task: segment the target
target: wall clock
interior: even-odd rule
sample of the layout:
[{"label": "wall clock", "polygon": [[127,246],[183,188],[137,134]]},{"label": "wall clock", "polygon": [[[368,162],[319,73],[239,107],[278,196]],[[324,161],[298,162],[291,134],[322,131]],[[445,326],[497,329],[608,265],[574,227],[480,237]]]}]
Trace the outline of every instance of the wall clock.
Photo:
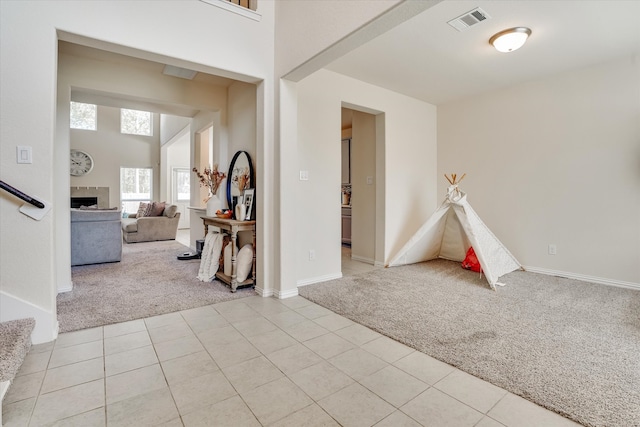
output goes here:
[{"label": "wall clock", "polygon": [[79,150],[70,150],[70,174],[73,176],[82,176],[88,173],[93,169],[94,163],[93,158],[87,153],[83,151]]}]

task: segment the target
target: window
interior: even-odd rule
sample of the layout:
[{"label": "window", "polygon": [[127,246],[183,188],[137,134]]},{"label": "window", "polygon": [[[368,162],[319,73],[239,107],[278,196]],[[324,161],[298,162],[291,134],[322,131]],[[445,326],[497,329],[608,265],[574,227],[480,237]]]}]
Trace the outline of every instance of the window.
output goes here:
[{"label": "window", "polygon": [[140,202],[150,202],[152,198],[152,168],[131,168],[121,167],[120,176],[121,200],[123,212],[132,213],[136,213]]},{"label": "window", "polygon": [[88,104],[75,102],[71,101],[70,104],[70,128],[74,129],[93,130],[97,129],[96,122],[97,124],[97,106],[93,104]]},{"label": "window", "polygon": [[125,109],[121,109],[121,133],[137,135],[152,136],[152,112]]},{"label": "window", "polygon": [[187,168],[173,168],[173,197],[175,202],[186,202],[190,201],[190,181],[191,171]]},{"label": "window", "polygon": [[257,0],[226,0],[229,1],[229,2],[240,6],[254,11],[257,9]]},{"label": "window", "polygon": [[211,5],[245,17],[257,21],[261,21],[261,15],[257,11],[257,0],[200,0],[200,1]]}]

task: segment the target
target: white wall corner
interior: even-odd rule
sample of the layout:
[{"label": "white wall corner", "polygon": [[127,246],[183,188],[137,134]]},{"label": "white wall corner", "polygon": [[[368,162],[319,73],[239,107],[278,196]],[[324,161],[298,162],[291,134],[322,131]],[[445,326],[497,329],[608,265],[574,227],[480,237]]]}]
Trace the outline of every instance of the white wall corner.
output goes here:
[{"label": "white wall corner", "polygon": [[600,284],[611,286],[640,290],[640,283],[629,282],[605,278],[574,273],[554,270],[530,266],[523,266],[524,270],[531,272],[571,279]]},{"label": "white wall corner", "polygon": [[256,293],[260,296],[265,297],[270,297],[274,295],[274,291],[271,289],[266,289],[259,286],[256,286],[254,289]]},{"label": "white wall corner", "polygon": [[[328,281],[342,278],[343,276],[341,272],[337,273],[320,276],[304,279],[297,281],[297,287]],[[297,295],[297,289],[296,292]]]},{"label": "white wall corner", "polygon": [[36,322],[34,330],[31,336],[32,344],[38,344],[52,341],[56,339],[58,335],[58,323],[56,314],[43,309],[19,298],[2,291],[0,291],[0,321],[6,321],[27,318],[34,318]]},{"label": "white wall corner", "polygon": [[65,286],[59,285],[58,290],[58,294],[68,292],[73,290],[73,283],[72,281],[68,283],[70,284],[63,285]]}]

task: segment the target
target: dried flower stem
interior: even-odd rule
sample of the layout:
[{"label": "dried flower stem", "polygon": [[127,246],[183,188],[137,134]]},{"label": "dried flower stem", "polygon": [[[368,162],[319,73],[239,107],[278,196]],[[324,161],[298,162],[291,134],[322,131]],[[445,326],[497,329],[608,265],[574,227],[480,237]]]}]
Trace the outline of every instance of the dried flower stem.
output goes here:
[{"label": "dried flower stem", "polygon": [[218,171],[218,164],[214,164],[213,168],[207,167],[204,170],[202,174],[195,167],[192,169],[198,177],[200,184],[200,186],[207,187],[211,195],[216,195],[220,185],[223,179],[226,178],[226,173]]}]

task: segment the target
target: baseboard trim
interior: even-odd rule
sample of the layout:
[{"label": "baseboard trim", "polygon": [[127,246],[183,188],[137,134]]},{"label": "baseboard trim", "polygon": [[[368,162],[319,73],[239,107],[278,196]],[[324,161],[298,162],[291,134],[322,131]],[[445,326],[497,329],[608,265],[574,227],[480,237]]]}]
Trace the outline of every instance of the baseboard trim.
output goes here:
[{"label": "baseboard trim", "polygon": [[[0,382],[0,406],[7,392],[10,385],[10,381],[3,381],[5,382]],[[0,426],[2,426],[3,425],[2,420],[2,412],[0,409]]]},{"label": "baseboard trim", "polygon": [[73,290],[73,282],[70,282],[67,286],[59,288],[58,289],[58,294],[68,292]]},{"label": "baseboard trim", "polygon": [[372,265],[375,265],[375,261],[376,260],[363,257],[357,256],[352,255],[351,258],[352,260],[365,263]]},{"label": "baseboard trim", "polygon": [[265,297],[270,297],[274,295],[274,291],[270,289],[268,290],[258,286],[257,285],[254,289],[256,293],[260,296]]},{"label": "baseboard trim", "polygon": [[5,321],[26,318],[33,318],[37,321],[31,336],[33,345],[52,341],[56,339],[58,335],[58,321],[55,313],[48,312],[42,308],[20,298],[0,290],[0,321]]},{"label": "baseboard trim", "polygon": [[343,277],[342,273],[338,273],[332,274],[310,278],[297,281],[297,285],[298,287],[327,281],[337,279],[339,279]]},{"label": "baseboard trim", "polygon": [[572,279],[589,282],[611,286],[640,290],[640,284],[631,282],[622,281],[611,279],[568,272],[541,268],[530,266],[522,266],[526,271],[548,275]]},{"label": "baseboard trim", "polygon": [[[3,400],[6,393],[7,392],[10,385],[10,381],[2,381],[4,382],[0,382],[0,403]],[[0,426],[2,425],[0,422]]]},{"label": "baseboard trim", "polygon": [[298,290],[296,289],[298,288],[286,291],[283,291],[275,290],[272,295],[279,299],[284,299],[296,296],[298,295]]}]

